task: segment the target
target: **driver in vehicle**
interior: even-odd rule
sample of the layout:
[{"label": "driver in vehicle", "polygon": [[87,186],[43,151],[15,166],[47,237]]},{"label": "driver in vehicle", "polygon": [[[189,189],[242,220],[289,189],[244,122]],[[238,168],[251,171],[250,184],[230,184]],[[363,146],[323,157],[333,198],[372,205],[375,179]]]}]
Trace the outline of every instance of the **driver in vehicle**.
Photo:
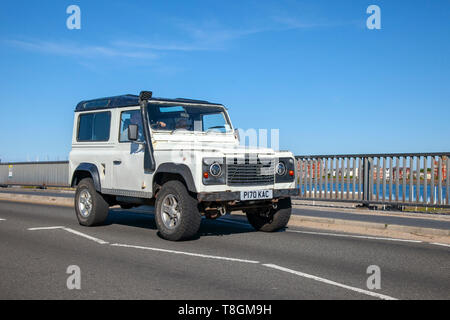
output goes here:
[{"label": "driver in vehicle", "polygon": [[185,119],[180,119],[176,122],[175,129],[180,129],[191,130],[191,128],[187,120]]},{"label": "driver in vehicle", "polygon": [[166,129],[167,125],[165,122],[161,121],[157,121],[156,123],[152,123],[151,126],[152,129],[155,130],[162,129]]}]

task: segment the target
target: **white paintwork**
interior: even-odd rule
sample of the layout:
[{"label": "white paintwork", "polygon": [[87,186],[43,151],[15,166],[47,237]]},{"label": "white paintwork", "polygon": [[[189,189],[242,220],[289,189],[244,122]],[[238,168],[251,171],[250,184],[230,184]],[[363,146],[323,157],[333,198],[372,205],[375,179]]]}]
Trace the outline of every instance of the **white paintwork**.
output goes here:
[{"label": "white paintwork", "polygon": [[[242,157],[246,154],[254,155],[262,158],[293,157],[292,152],[279,152],[266,148],[246,148],[241,146],[232,131],[228,133],[213,133],[177,131],[173,133],[151,130],[151,136],[156,168],[163,163],[185,164],[190,168],[197,191],[202,192],[237,191],[275,189],[295,189],[295,182],[289,183],[282,183],[273,185],[241,187],[222,185],[203,185],[202,178],[202,159],[206,157],[220,158],[229,157]],[[72,143],[72,148],[69,158],[69,179],[71,179],[76,168],[83,162],[92,163],[97,166],[100,176],[101,189],[116,189],[129,191],[152,192],[153,174],[144,172],[144,158],[143,145],[131,142],[119,143],[119,136],[120,116],[122,112],[132,110],[139,110],[139,106],[134,107],[118,108],[103,110],[111,112],[111,125],[109,142],[78,142],[76,138],[78,126],[78,118],[80,114],[100,112],[100,110],[75,113]],[[121,161],[121,164],[114,164],[114,161]]]}]

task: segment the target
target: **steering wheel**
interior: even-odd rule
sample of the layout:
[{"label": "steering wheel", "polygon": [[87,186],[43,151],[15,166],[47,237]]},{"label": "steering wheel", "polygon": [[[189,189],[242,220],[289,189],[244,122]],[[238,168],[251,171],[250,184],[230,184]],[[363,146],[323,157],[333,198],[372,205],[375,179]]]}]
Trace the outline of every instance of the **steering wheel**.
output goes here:
[{"label": "steering wheel", "polygon": [[208,128],[206,132],[208,133],[209,132],[221,132],[215,129],[225,129],[225,126],[221,125],[222,126],[216,126]]}]

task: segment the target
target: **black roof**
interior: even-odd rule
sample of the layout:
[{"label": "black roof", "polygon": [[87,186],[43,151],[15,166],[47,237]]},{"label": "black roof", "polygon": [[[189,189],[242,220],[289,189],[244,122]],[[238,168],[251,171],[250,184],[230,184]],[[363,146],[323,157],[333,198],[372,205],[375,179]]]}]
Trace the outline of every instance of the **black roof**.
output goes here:
[{"label": "black roof", "polygon": [[[135,106],[139,105],[139,96],[135,95],[127,94],[128,95],[123,95],[82,101],[78,103],[76,107],[75,112],[82,111],[97,110],[101,109],[118,108],[122,107]],[[152,97],[149,101],[154,101],[182,103],[194,103],[212,105],[219,105],[219,104],[201,100],[197,100],[182,98],[171,99]]]}]

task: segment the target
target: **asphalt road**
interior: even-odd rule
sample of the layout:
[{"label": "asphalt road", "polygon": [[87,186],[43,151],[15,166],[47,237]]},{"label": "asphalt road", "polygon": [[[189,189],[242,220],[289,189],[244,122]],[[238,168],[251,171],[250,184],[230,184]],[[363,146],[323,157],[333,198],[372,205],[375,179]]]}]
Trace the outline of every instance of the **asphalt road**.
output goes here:
[{"label": "asphalt road", "polygon": [[[271,234],[256,232],[245,222],[213,221],[203,221],[199,238],[184,242],[168,242],[158,237],[153,215],[131,211],[111,210],[106,226],[91,228],[81,227],[77,222],[72,208],[5,202],[0,202],[0,299],[266,299],[378,299],[385,298],[408,299],[450,299],[450,247],[420,243],[351,237],[311,232],[311,230],[293,229]],[[65,283],[70,275],[66,273],[69,265],[78,265],[81,271],[81,290],[68,290]],[[369,276],[366,272],[370,265],[380,266],[381,274],[381,289],[369,290],[365,284]],[[43,227],[58,227],[51,229],[34,229]]]},{"label": "asphalt road", "polygon": [[[294,208],[293,214],[305,216],[338,219],[387,224],[393,224],[416,227],[442,229],[450,230],[450,220],[445,221],[441,220],[435,220],[417,217],[403,217],[397,216],[377,215],[371,214],[370,210],[367,214],[358,214],[347,212],[337,209],[332,209],[322,208],[321,210],[313,209],[309,209],[301,208],[303,209]],[[50,189],[46,190],[36,189],[10,188],[0,189],[0,193],[10,193],[40,196],[71,198],[74,198],[74,192],[67,191],[63,192],[58,192],[60,191]]]}]

